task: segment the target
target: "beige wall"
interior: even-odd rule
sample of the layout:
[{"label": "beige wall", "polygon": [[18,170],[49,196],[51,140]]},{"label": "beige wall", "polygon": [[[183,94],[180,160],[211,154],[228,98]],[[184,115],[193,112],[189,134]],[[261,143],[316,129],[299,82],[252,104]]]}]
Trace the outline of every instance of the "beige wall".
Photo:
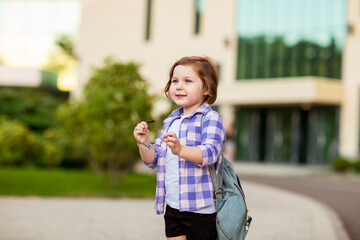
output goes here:
[{"label": "beige wall", "polygon": [[[150,92],[154,94],[163,95],[163,89],[167,81],[170,67],[179,58],[189,55],[205,55],[214,58],[221,66],[221,84],[231,83],[234,77],[235,69],[234,59],[236,51],[235,20],[235,1],[224,1],[210,0],[206,1],[202,22],[201,34],[194,35],[194,20],[195,16],[193,0],[172,1],[164,0],[153,1],[153,7],[151,27],[151,37],[149,41],[145,41],[146,11],[146,1],[110,0],[99,1],[95,0],[82,1],[83,14],[80,27],[78,55],[80,56],[79,71],[79,83],[74,95],[79,97],[82,87],[91,74],[91,67],[100,67],[105,56],[111,56],[120,61],[134,61],[141,64],[141,73],[150,83]],[[164,100],[156,105],[155,112],[161,113],[169,104],[164,96]]]},{"label": "beige wall", "polygon": [[[164,0],[153,1],[151,37],[150,41],[145,41],[145,33],[146,1],[110,0],[99,1],[95,0],[88,0],[83,3],[83,14],[81,23],[78,52],[80,56],[80,86],[74,93],[78,94],[82,86],[91,74],[90,66],[101,66],[104,57],[111,55],[121,61],[135,61],[142,64],[141,72],[151,83],[151,92],[161,94],[168,78],[168,72],[173,62],[186,55],[206,55],[214,58],[222,65],[222,72],[221,77],[224,82],[232,80],[235,71],[233,64],[235,56],[234,25],[234,1],[225,2],[214,0],[206,0],[203,19],[202,32],[198,35],[194,35],[194,11],[193,0],[172,1]],[[229,44],[225,45],[227,39]]]},{"label": "beige wall", "polygon": [[348,13],[348,23],[352,29],[348,34],[346,45],[343,57],[343,76],[344,98],[341,106],[340,125],[340,153],[345,156],[353,158],[358,157],[359,135],[359,105],[360,97],[359,99],[360,85],[360,2],[357,0],[348,0],[348,5],[347,9]]}]

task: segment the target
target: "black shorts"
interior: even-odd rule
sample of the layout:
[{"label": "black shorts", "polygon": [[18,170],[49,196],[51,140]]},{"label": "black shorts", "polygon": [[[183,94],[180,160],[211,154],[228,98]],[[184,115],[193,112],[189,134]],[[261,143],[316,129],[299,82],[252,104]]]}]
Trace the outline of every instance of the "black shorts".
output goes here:
[{"label": "black shorts", "polygon": [[216,225],[216,213],[210,214],[202,214],[190,212],[181,212],[177,209],[174,209],[167,205],[166,210],[164,217],[165,221],[165,229],[166,237],[174,237],[184,235],[186,235],[187,240],[217,240]]}]

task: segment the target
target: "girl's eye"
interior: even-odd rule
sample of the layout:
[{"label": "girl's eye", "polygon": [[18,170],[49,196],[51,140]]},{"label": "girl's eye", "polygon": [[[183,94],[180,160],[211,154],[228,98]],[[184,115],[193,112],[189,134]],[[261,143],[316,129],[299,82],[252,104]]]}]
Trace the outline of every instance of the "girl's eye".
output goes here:
[{"label": "girl's eye", "polygon": [[173,83],[177,83],[179,81],[177,79],[173,79],[172,82]]},{"label": "girl's eye", "polygon": [[193,82],[189,79],[186,79],[185,82],[188,83]]}]

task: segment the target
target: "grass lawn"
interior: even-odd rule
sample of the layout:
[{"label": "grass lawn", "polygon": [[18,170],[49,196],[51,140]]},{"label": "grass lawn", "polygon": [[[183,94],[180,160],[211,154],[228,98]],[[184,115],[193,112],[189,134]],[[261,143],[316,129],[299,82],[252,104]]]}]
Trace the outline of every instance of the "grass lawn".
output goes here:
[{"label": "grass lawn", "polygon": [[16,168],[0,168],[0,195],[7,196],[52,196],[105,197],[125,197],[148,198],[153,198],[155,194],[156,182],[155,176],[135,173],[131,173],[126,176],[122,177],[121,184],[117,187],[109,187],[109,175],[98,176],[91,172],[87,171],[81,171],[57,169]]}]

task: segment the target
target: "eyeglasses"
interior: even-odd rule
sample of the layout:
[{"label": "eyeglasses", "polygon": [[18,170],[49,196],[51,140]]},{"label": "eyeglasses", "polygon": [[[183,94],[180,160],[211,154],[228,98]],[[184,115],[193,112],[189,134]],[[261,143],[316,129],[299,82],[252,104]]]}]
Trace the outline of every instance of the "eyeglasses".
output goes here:
[{"label": "eyeglasses", "polygon": [[163,149],[160,145],[151,143],[146,144],[142,143],[139,143],[138,141],[137,146],[142,149],[147,150],[153,149],[159,151],[163,151]]},{"label": "eyeglasses", "polygon": [[[147,150],[153,149],[159,151],[163,151],[163,149],[160,145],[152,143],[145,144],[143,143],[139,143],[138,141],[137,146],[140,148]],[[150,120],[150,121],[145,122],[147,123],[153,123],[156,121],[154,120]]]}]

